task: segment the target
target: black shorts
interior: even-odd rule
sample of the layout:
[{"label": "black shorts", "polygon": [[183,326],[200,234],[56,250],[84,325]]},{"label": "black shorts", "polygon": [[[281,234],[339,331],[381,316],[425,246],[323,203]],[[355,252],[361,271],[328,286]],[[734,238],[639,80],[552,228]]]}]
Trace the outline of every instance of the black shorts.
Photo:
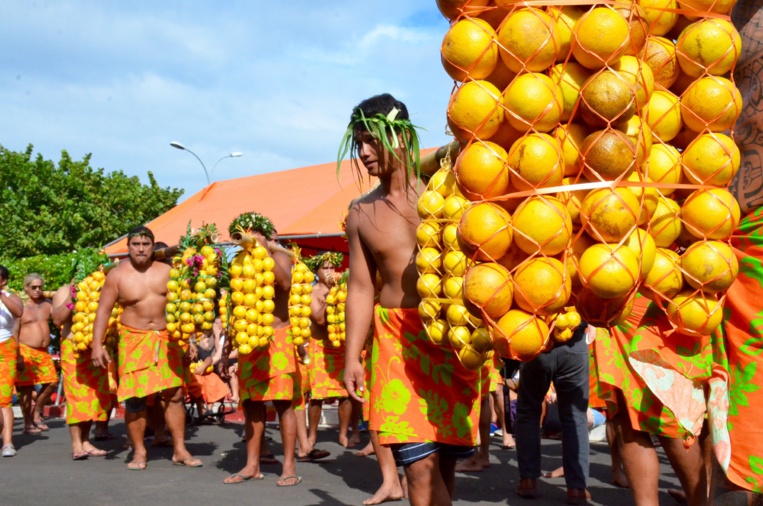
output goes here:
[{"label": "black shorts", "polygon": [[474,447],[456,445],[434,442],[418,442],[414,443],[390,444],[397,466],[404,466],[412,464],[436,452],[454,458],[459,459],[471,457],[474,453]]}]

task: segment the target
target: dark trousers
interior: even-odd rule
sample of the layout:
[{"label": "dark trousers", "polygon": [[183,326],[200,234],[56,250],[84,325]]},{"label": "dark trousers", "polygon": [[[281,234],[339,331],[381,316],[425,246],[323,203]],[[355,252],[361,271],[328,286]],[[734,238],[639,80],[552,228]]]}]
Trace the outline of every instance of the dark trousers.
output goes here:
[{"label": "dark trousers", "polygon": [[563,465],[567,488],[586,489],[589,472],[589,444],[586,414],[589,396],[589,356],[582,324],[570,342],[556,345],[550,352],[542,354],[523,365],[520,374],[518,390],[517,417],[515,425],[515,435],[520,479],[538,479],[541,474],[541,432],[540,421],[542,404],[552,381],[556,390],[559,415],[562,431],[562,445]]}]

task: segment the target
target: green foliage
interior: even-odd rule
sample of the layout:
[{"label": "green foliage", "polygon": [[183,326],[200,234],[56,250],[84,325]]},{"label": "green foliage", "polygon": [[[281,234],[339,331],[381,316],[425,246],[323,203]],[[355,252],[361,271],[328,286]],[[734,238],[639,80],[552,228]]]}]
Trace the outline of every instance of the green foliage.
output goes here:
[{"label": "green foliage", "polygon": [[232,235],[237,232],[243,232],[252,231],[260,233],[267,239],[269,239],[273,236],[275,229],[270,219],[256,212],[247,212],[241,214],[233,220],[229,226],[229,234]]},{"label": "green foliage", "polygon": [[25,152],[12,152],[0,146],[0,180],[2,184],[0,191],[0,221],[3,225],[3,232],[0,236],[0,251],[4,258],[19,258],[41,255],[55,255],[88,247],[96,248],[126,233],[135,226],[146,223],[174,206],[183,191],[178,189],[159,187],[152,173],[148,171],[149,185],[143,185],[137,176],[129,177],[120,171],[105,174],[103,169],[94,169],[89,166],[90,154],[80,161],[73,161],[64,150],[57,165],[39,155],[32,159],[33,146],[29,145]]},{"label": "green foliage", "polygon": [[[26,274],[36,272],[42,276],[45,281],[45,290],[54,291],[71,280],[75,264],[82,252],[56,255],[39,255],[18,259],[0,257],[0,264],[8,268],[10,273],[9,287],[18,294],[23,294],[23,279]],[[91,255],[97,255],[97,250],[89,250]]]}]

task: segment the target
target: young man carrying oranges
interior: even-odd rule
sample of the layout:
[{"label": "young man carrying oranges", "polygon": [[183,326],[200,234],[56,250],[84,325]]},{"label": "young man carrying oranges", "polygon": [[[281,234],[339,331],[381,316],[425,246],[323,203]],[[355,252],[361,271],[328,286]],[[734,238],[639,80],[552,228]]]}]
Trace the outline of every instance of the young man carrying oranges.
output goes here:
[{"label": "young man carrying oranges", "polygon": [[[416,290],[417,274],[413,261],[417,246],[415,233],[420,220],[416,210],[417,197],[426,187],[419,177],[418,138],[404,104],[387,93],[369,98],[355,107],[340,152],[340,159],[351,150],[356,169],[360,170],[359,161],[369,175],[379,179],[379,185],[351,203],[347,223],[347,232],[350,248],[350,275],[348,288],[345,384],[350,397],[362,403],[364,371],[360,356],[369,328],[374,324],[374,343],[370,389],[370,428],[377,431],[380,444],[391,448],[397,464],[403,466],[408,480],[408,495],[412,505],[436,504],[446,506],[452,503],[456,460],[472,455],[479,413],[479,373],[465,369],[451,350],[431,344],[424,331],[417,309],[421,299]],[[376,306],[374,281],[378,272],[381,278],[381,288]],[[436,375],[427,365],[438,364]],[[421,410],[421,405],[429,407],[425,415]]]}]

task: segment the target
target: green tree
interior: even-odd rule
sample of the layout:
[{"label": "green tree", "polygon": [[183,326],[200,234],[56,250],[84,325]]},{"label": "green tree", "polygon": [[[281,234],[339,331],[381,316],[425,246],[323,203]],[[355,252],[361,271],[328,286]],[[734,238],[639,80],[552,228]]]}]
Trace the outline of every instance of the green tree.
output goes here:
[{"label": "green tree", "polygon": [[120,171],[105,173],[103,169],[91,169],[89,153],[80,161],[73,161],[67,152],[63,150],[58,165],[40,155],[32,159],[33,146],[29,145],[25,152],[12,152],[0,146],[0,221],[3,225],[3,232],[0,236],[0,255],[7,259],[66,253],[85,247],[97,248],[129,231],[132,227],[148,222],[174,206],[184,191],[176,188],[163,188],[158,185],[152,173],[148,171],[149,185],[142,184],[137,176],[129,177]]}]

